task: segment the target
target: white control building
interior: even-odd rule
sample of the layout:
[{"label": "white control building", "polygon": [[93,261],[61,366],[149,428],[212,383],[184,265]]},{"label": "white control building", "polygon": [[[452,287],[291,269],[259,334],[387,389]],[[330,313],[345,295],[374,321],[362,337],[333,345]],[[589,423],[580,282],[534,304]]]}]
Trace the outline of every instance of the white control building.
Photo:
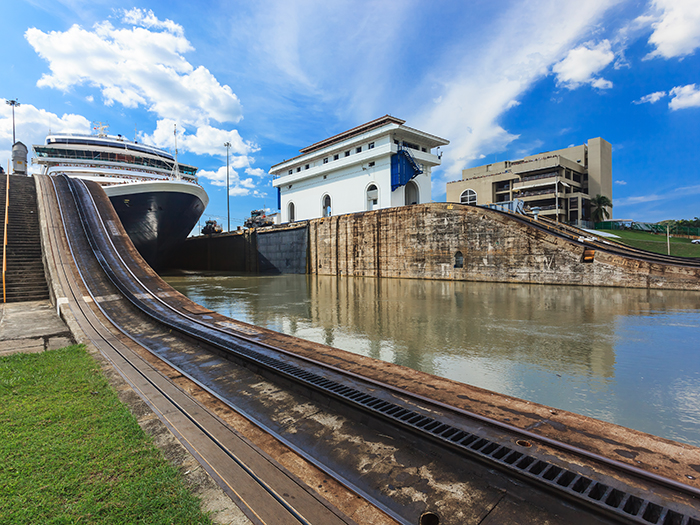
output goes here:
[{"label": "white control building", "polygon": [[272,166],[269,172],[273,177],[273,185],[278,191],[282,223],[399,206],[431,202],[431,169],[440,164],[439,147],[450,143],[445,139],[405,126],[403,120],[387,115],[299,150],[301,155]]}]

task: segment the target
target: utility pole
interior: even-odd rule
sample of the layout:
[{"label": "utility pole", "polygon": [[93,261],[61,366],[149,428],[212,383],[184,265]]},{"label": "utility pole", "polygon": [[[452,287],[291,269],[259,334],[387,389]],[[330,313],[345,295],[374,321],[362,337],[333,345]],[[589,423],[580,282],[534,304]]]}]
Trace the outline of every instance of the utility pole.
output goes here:
[{"label": "utility pole", "polygon": [[231,143],[227,141],[224,145],[227,149],[227,170],[226,181],[227,193],[226,191],[227,199],[227,232],[230,232],[230,205],[229,182],[229,156],[230,158],[229,152],[231,145]]},{"label": "utility pole", "polygon": [[13,99],[15,100],[6,100],[6,103],[12,107],[13,130],[13,141],[12,143],[13,147],[16,142],[15,133],[15,107],[20,107],[21,104],[19,103],[17,99]]}]

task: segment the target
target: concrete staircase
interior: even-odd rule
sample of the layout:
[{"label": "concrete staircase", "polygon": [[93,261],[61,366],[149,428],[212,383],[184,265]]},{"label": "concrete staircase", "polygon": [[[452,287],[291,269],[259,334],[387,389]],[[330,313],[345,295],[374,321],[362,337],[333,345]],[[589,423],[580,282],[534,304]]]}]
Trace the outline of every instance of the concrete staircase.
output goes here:
[{"label": "concrete staircase", "polygon": [[[5,294],[6,302],[34,301],[49,299],[49,293],[44,271],[40,236],[35,183],[32,177],[10,175],[8,239],[7,246],[7,264],[5,276]],[[6,196],[6,174],[1,174],[0,179],[0,237],[4,238],[5,200]],[[0,245],[0,273],[2,269],[2,245]]]}]

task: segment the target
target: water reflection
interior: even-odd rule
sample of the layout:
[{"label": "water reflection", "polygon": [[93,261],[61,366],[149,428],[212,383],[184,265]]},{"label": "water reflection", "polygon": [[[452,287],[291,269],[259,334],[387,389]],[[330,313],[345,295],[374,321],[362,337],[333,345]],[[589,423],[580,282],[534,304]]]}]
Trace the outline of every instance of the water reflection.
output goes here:
[{"label": "water reflection", "polygon": [[700,446],[700,359],[696,359],[700,324],[700,293],[660,291],[481,283],[293,275],[269,276],[190,274],[166,277],[169,283],[192,299],[227,316],[307,339],[507,394],[595,417]]}]

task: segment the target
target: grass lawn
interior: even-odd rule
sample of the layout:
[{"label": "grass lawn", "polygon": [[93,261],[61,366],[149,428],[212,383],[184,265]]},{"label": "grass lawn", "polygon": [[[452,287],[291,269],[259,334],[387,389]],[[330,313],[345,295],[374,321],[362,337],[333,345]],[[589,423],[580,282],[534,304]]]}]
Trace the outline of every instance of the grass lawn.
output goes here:
[{"label": "grass lawn", "polygon": [[[667,240],[665,235],[651,233],[631,230],[597,230],[599,231],[618,235],[621,239],[607,238],[607,240],[619,242],[633,247],[661,254],[667,254]],[[670,241],[671,255],[683,257],[700,257],[700,244],[691,244],[690,239],[671,237]]]},{"label": "grass lawn", "polygon": [[177,470],[168,463],[112,389],[97,364],[81,345],[37,354],[21,354],[0,358],[0,524],[131,524],[210,524],[208,516],[200,511],[199,500],[189,492]]}]

